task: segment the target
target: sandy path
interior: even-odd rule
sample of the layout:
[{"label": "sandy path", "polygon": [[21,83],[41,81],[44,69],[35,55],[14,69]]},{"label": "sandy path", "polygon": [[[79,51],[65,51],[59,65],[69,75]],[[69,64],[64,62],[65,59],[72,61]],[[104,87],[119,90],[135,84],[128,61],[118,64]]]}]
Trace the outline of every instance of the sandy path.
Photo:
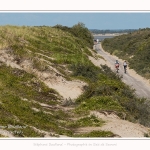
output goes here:
[{"label": "sandy path", "polygon": [[[129,69],[129,66],[127,69],[127,73],[125,74],[123,70],[123,60],[113,55],[111,55],[107,52],[104,51],[101,45],[102,44],[97,44],[95,48],[97,50],[98,54],[99,54],[106,60],[105,62],[114,72],[115,70],[114,66],[115,60],[117,60],[121,63],[120,64],[119,74],[123,76],[122,81],[127,84],[131,86],[132,88],[136,90],[136,94],[140,97],[144,97],[150,99],[150,84],[149,80],[147,80],[136,73],[133,69]],[[93,62],[94,63],[97,65],[104,64],[104,61],[102,64],[101,61],[99,61],[95,62],[97,61]]]},{"label": "sandy path", "polygon": [[116,137],[131,138],[140,138],[144,137],[144,134],[149,133],[149,128],[142,126],[143,125],[133,123],[126,120],[123,120],[119,118],[119,117],[112,113],[112,114],[105,115],[96,111],[92,111],[94,112],[91,112],[91,114],[97,116],[99,118],[103,119],[106,123],[101,127],[92,127],[78,128],[77,133],[83,133],[90,132],[94,130],[95,131],[103,130],[104,131],[110,131],[117,135]]},{"label": "sandy path", "polygon": [[132,137],[130,138],[136,137],[141,138],[139,137],[144,137],[144,133],[148,133],[149,131],[150,130],[146,127],[142,126],[143,125],[133,123],[126,120],[123,120],[119,118],[119,117],[114,114],[110,114],[106,116],[104,114],[94,111],[91,113],[95,115],[99,118],[100,118],[107,122],[106,123],[105,125],[101,127],[101,130],[104,130],[113,132],[115,134],[119,135],[121,137]]}]

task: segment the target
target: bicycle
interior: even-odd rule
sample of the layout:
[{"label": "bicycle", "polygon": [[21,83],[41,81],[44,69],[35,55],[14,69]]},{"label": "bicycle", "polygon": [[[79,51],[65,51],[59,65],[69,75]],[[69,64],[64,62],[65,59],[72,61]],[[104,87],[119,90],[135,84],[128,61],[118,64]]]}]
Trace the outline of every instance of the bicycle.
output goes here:
[{"label": "bicycle", "polygon": [[118,74],[119,70],[119,64],[117,60],[115,64],[116,71]]},{"label": "bicycle", "polygon": [[127,66],[124,66],[124,73],[128,72],[127,71]]},{"label": "bicycle", "polygon": [[123,63],[124,69],[124,73],[126,73],[127,67],[127,62],[125,60]]},{"label": "bicycle", "polygon": [[118,74],[119,70],[119,66],[116,66],[116,71]]}]

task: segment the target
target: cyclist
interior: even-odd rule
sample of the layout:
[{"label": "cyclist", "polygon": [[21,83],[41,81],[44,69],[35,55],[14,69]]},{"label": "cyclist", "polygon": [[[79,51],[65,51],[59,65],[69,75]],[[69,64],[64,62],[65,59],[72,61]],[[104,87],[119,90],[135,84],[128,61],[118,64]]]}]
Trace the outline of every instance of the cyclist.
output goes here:
[{"label": "cyclist", "polygon": [[115,66],[117,73],[119,69],[119,63],[117,59],[115,62]]},{"label": "cyclist", "polygon": [[124,73],[126,73],[127,63],[125,60],[123,63],[124,69]]}]

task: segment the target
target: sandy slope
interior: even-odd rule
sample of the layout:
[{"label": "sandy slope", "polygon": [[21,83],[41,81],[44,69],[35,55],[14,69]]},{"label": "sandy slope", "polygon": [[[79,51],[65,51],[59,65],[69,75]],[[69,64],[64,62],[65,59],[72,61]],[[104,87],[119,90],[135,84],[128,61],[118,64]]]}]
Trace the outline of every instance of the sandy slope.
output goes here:
[{"label": "sandy slope", "polygon": [[91,114],[96,116],[96,117],[100,118],[106,122],[102,127],[90,127],[78,128],[77,133],[84,133],[94,131],[92,130],[96,131],[100,130],[109,131],[113,132],[115,134],[118,139],[118,137],[127,138],[140,138],[144,137],[145,132],[146,133],[149,133],[149,128],[142,126],[143,125],[133,123],[126,120],[123,120],[121,119],[113,113],[109,114],[105,114],[105,115],[99,112],[95,111],[91,112]]},{"label": "sandy slope", "polygon": [[[52,88],[56,90],[62,97],[64,99],[75,99],[80,95],[82,94],[83,90],[83,86],[87,85],[86,84],[85,82],[78,80],[74,80],[70,81],[66,80],[60,72],[55,68],[50,65],[49,64],[50,70],[51,71],[38,71],[37,69],[33,69],[32,64],[33,63],[29,60],[25,60],[20,63],[22,64],[17,64],[14,60],[14,56],[9,54],[7,50],[0,50],[0,61],[4,63],[8,66],[11,66],[12,68],[16,68],[27,71],[27,72],[35,74],[36,76],[50,88]],[[57,75],[58,73],[59,75],[59,76]],[[39,52],[38,55],[40,54]],[[46,57],[48,57],[47,55]]]},{"label": "sandy slope", "polygon": [[[41,72],[36,70],[32,70],[32,66],[31,66],[30,62],[26,61],[19,65],[14,62],[13,58],[14,57],[7,54],[7,51],[0,51],[0,60],[10,66],[14,68],[23,69],[30,73],[31,69],[37,76],[42,81],[50,87],[56,89],[63,97],[64,98],[69,98],[69,97],[73,99],[79,96],[82,92],[82,87],[86,84],[80,81],[68,81],[62,76],[57,76],[54,74],[59,73],[55,68],[51,68],[53,72]],[[105,115],[99,112],[94,112],[94,111],[90,113],[95,115],[99,118],[101,118],[106,121],[105,125],[101,127],[92,127],[80,128],[76,131],[79,133],[84,132],[89,132],[95,130],[106,130],[111,131],[119,137],[144,137],[144,133],[148,133],[149,132],[149,128],[142,126],[139,124],[135,124],[125,120],[123,120],[118,117],[114,114],[109,114]],[[105,64],[114,69],[113,63],[116,58],[115,56],[111,56],[111,55],[103,51],[103,49],[99,46],[101,45],[97,45],[98,51],[99,55],[103,56],[104,59],[100,58],[96,59],[93,57],[89,57],[89,58],[95,65],[100,66],[100,64]],[[135,73],[133,70],[128,69],[128,74],[124,75],[130,79],[130,75],[133,78],[137,79],[132,82],[134,82],[138,81],[143,83],[143,86],[149,86],[149,82]],[[13,137],[10,133],[1,129],[0,134],[4,135],[8,137]],[[50,137],[47,133],[45,137]],[[117,58],[120,62],[121,62],[121,60]],[[128,80],[125,81],[128,83]]]},{"label": "sandy slope", "polygon": [[105,115],[101,113],[97,112],[92,112],[92,114],[94,114],[99,118],[100,118],[107,122],[106,123],[105,125],[101,127],[101,130],[111,131],[112,132],[120,137],[129,137],[131,138],[136,137],[141,138],[139,137],[144,137],[144,133],[148,133],[149,131],[150,130],[146,127],[142,126],[143,125],[133,123],[126,120],[123,120],[119,118],[119,117],[112,113],[113,114],[109,114]]}]

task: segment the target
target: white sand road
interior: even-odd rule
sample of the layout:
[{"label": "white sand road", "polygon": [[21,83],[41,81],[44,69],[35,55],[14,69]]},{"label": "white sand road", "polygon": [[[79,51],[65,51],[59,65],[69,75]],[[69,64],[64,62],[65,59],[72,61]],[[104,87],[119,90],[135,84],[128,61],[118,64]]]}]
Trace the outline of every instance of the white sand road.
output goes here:
[{"label": "white sand road", "polygon": [[143,97],[149,99],[150,99],[150,84],[149,80],[147,80],[139,75],[133,70],[128,67],[127,69],[127,73],[125,75],[123,67],[123,61],[125,60],[122,60],[115,56],[110,54],[109,53],[104,51],[101,44],[97,44],[96,46],[95,44],[95,48],[98,54],[100,54],[105,60],[107,65],[114,71],[115,71],[115,67],[114,66],[115,60],[118,60],[120,64],[119,70],[119,74],[122,75],[123,78],[122,79],[123,82],[130,86],[134,89],[135,89],[135,93],[136,93],[138,97]]}]

